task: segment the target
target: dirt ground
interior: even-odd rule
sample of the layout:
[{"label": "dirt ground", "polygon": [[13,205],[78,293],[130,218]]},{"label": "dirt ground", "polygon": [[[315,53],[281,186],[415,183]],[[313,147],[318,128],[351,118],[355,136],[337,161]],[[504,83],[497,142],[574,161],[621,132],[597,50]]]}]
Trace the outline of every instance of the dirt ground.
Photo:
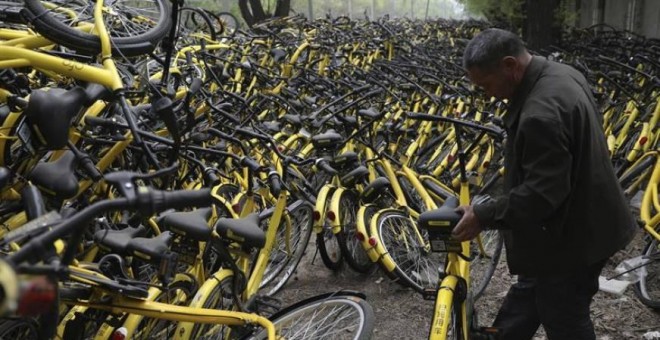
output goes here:
[{"label": "dirt ground", "polygon": [[[374,309],[376,319],[373,339],[427,339],[434,302],[423,300],[419,294],[390,281],[383,273],[377,270],[369,274],[357,274],[346,265],[340,271],[332,272],[324,266],[319,256],[313,261],[316,247],[312,239],[296,273],[278,297],[282,300],[284,305],[321,293],[345,289],[355,290],[363,292]],[[660,332],[660,313],[652,311],[637,300],[630,286],[622,297],[601,291],[596,295],[592,308],[592,316],[598,340],[645,339],[644,334],[656,331]],[[506,269],[505,258],[500,264],[488,288],[476,305],[480,325],[490,325],[498,308],[510,285],[514,280]],[[603,274],[607,276],[613,274],[613,269],[620,261],[637,256],[642,245],[640,236],[631,245],[614,256],[607,264]],[[534,340],[545,339],[542,328]],[[652,337],[648,339],[660,339]]]}]

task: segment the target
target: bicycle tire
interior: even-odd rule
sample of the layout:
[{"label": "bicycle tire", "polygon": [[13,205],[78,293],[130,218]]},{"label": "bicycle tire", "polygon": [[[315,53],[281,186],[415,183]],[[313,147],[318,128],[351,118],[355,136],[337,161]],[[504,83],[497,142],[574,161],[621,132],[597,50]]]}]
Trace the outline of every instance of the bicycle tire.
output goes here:
[{"label": "bicycle tire", "polygon": [[625,193],[629,195],[633,193],[629,191],[635,188],[628,188],[639,179],[641,175],[645,177],[649,175],[656,161],[656,157],[646,157],[644,160],[631,167],[626,171],[619,177],[619,182],[621,186]]},{"label": "bicycle tire", "polygon": [[[382,256],[395,264],[397,269],[393,272],[399,277],[401,283],[408,286],[421,293],[430,288],[435,288],[440,279],[439,272],[444,266],[446,258],[444,254],[431,252],[427,240],[426,231],[418,229],[416,223],[406,214],[400,211],[392,210],[379,214],[374,235],[377,233],[378,244],[383,248]],[[417,236],[418,231],[422,239]]]},{"label": "bicycle tire", "polygon": [[360,207],[358,197],[353,191],[343,190],[338,200],[337,214],[342,228],[341,232],[337,236],[342,254],[349,266],[354,270],[361,273],[368,273],[374,266],[374,262],[371,261],[362,245],[360,240],[357,236],[357,213]]},{"label": "bicycle tire", "polygon": [[[453,299],[449,306],[436,304],[434,308],[434,316],[435,316],[433,321],[429,330],[429,334],[432,335],[432,334],[448,340],[459,340],[463,339],[462,333],[462,320],[456,304]],[[443,332],[437,329],[434,334],[433,326],[438,324],[438,320],[434,319],[438,316],[443,315],[450,318],[448,322],[448,328],[446,334],[440,334]],[[453,291],[448,293],[453,295]],[[444,308],[446,310],[438,310]]]},{"label": "bicycle tire", "polygon": [[[138,325],[135,329],[135,333],[130,335],[129,339],[142,339],[146,340],[151,339],[161,339],[165,340],[173,338],[177,327],[177,323],[173,321],[163,319],[140,316],[137,316],[141,319]],[[180,281],[169,286],[167,292],[163,292],[156,297],[153,301],[171,304],[171,298],[176,298],[182,291],[186,298],[185,301],[179,301],[176,305],[187,306],[194,294],[195,286],[192,282]]]},{"label": "bicycle tire", "polygon": [[34,319],[21,318],[19,319],[2,319],[0,322],[0,339],[23,339],[28,340],[35,339],[35,340],[39,339],[39,335],[38,324]]},{"label": "bicycle tire", "polygon": [[218,20],[222,23],[223,27],[223,35],[231,37],[236,33],[240,26],[238,19],[232,13],[226,12],[217,13]]},{"label": "bicycle tire", "polygon": [[475,301],[481,297],[489,284],[500,260],[504,241],[501,233],[497,230],[483,230],[479,236],[482,240],[482,243],[485,253],[478,252],[478,244],[476,240],[470,243],[473,249],[472,254],[478,254],[470,263],[470,290]]},{"label": "bicycle tire", "polygon": [[[656,259],[640,268],[639,281],[634,286],[634,292],[638,299],[645,305],[656,310],[660,310],[660,260]],[[660,253],[660,243],[657,239],[653,238],[646,245],[641,254],[647,258],[653,259],[653,256],[658,257]]]},{"label": "bicycle tire", "polygon": [[325,266],[332,271],[338,270],[342,267],[344,260],[339,241],[335,234],[332,232],[331,224],[327,219],[326,213],[329,208],[332,197],[329,193],[326,197],[324,208],[326,210],[323,215],[325,218],[321,232],[317,233],[316,240],[317,249]]},{"label": "bicycle tire", "polygon": [[331,228],[325,228],[322,232],[317,234],[316,243],[322,261],[327,268],[334,271],[339,270],[343,265],[344,260],[339,243],[339,240],[336,236],[330,229]]},{"label": "bicycle tire", "polygon": [[407,177],[402,175],[398,175],[397,177],[407,203],[409,207],[419,213],[426,211],[429,209],[415,187]]},{"label": "bicycle tire", "polygon": [[[139,17],[147,12],[142,8],[137,8],[137,4],[133,8],[121,7],[121,1],[114,2],[112,10],[114,15],[105,18],[107,28],[110,35],[113,56],[135,56],[145,54],[154,50],[160,40],[169,32],[171,23],[170,16],[171,10],[168,0],[142,0],[150,4],[144,7],[148,10],[156,11],[157,17],[146,16],[155,23],[141,32],[137,32],[136,27],[125,26],[134,18]],[[62,45],[83,54],[94,55],[101,53],[101,43],[99,37],[95,34],[82,31],[68,26],[55,14],[51,12],[42,5],[40,0],[25,0],[25,15],[36,31],[54,42]],[[76,18],[76,22],[82,19],[93,19],[88,10],[94,6],[84,6],[82,10],[89,12],[80,14],[87,14],[86,18]],[[123,33],[113,28],[118,25],[125,27],[129,33]],[[151,20],[140,20],[144,24]],[[133,34],[130,30],[135,30],[138,34]],[[118,19],[120,15],[126,20]],[[141,13],[136,17],[135,13]]]},{"label": "bicycle tire", "polygon": [[188,46],[193,44],[189,41],[185,42],[185,40],[189,34],[198,35],[201,33],[205,33],[210,40],[217,40],[217,34],[212,21],[208,14],[208,12],[200,8],[188,7],[182,7],[180,10],[179,23],[179,27],[184,28],[186,31],[179,33],[179,42],[183,38],[184,44],[181,46]]},{"label": "bicycle tire", "polygon": [[273,295],[279,292],[293,275],[305,252],[312,232],[313,214],[313,210],[311,206],[301,201],[294,203],[287,213],[289,217],[291,225],[291,237],[289,241],[289,246],[293,251],[287,255],[287,244],[285,236],[286,228],[279,228],[276,240],[280,241],[275,245],[271,251],[271,257],[267,268],[263,278],[265,278],[269,272],[269,268],[272,268],[273,261],[278,261],[277,256],[284,256],[283,264],[272,269],[273,277],[268,280],[262,280],[261,289],[265,290],[267,295]]},{"label": "bicycle tire", "polygon": [[[276,329],[278,336],[291,340],[298,339],[309,339],[322,340],[326,339],[339,340],[351,339],[358,340],[370,339],[373,331],[375,318],[372,307],[362,298],[352,295],[323,295],[308,299],[285,309],[281,312],[274,315],[271,319]],[[257,339],[267,339],[266,331],[260,331],[250,338]]]},{"label": "bicycle tire", "polygon": [[[232,310],[234,303],[232,297],[233,273],[227,272],[230,273],[219,280],[215,278],[210,279],[215,281],[215,284],[209,293],[198,299],[197,296],[193,299],[196,301],[196,306],[207,309],[224,310]],[[211,324],[196,324],[193,326],[189,339],[212,339],[221,336],[230,329],[226,326]]]}]

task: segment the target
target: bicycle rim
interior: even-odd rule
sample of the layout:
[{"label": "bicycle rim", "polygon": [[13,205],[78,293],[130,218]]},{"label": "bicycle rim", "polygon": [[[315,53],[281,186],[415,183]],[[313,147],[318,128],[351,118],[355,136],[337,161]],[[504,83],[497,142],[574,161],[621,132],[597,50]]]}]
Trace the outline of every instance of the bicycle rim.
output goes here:
[{"label": "bicycle rim", "polygon": [[294,273],[303,255],[308,243],[312,232],[313,214],[311,206],[304,204],[300,204],[291,209],[288,215],[290,219],[291,227],[291,233],[287,235],[287,228],[279,228],[277,235],[277,243],[271,252],[270,260],[264,276],[265,277],[269,274],[273,275],[266,281],[262,281],[262,288],[266,289],[269,296],[277,293]]},{"label": "bicycle rim", "polygon": [[[168,1],[158,0],[118,0],[111,3],[106,1],[104,11],[104,21],[111,40],[113,55],[134,56],[150,52],[169,30],[171,9]],[[56,43],[86,54],[99,54],[101,49],[99,37],[92,31],[94,21],[93,14],[95,2],[55,0],[50,2],[53,6],[45,6],[38,0],[25,0],[26,10],[27,15],[37,31]],[[80,30],[72,27],[82,22],[87,22],[92,24],[89,30]]]},{"label": "bicycle rim", "polygon": [[477,254],[470,264],[470,270],[471,290],[476,301],[483,293],[487,287],[499,262],[503,246],[503,238],[500,232],[496,230],[486,230],[481,232],[480,237],[484,252],[480,251],[478,243],[476,239],[470,244],[472,249],[471,254]]},{"label": "bicycle rim", "polygon": [[[205,300],[201,308],[220,310],[230,310],[233,306],[232,293],[233,279],[233,275],[224,277],[206,296]],[[191,333],[190,339],[213,339],[222,338],[230,328],[224,325],[208,324],[195,324]]]},{"label": "bicycle rim", "polygon": [[324,226],[323,231],[317,235],[317,239],[316,242],[319,253],[324,264],[328,269],[337,270],[341,267],[344,259],[341,250],[338,239],[329,226]]},{"label": "bicycle rim", "polygon": [[4,319],[0,321],[0,339],[38,339],[39,337],[37,326],[36,322],[30,319]]},{"label": "bicycle rim", "polygon": [[391,258],[398,268],[395,272],[403,281],[417,291],[422,292],[427,288],[435,288],[439,280],[439,272],[444,266],[446,255],[431,252],[427,242],[426,230],[419,230],[423,239],[421,241],[416,232],[417,226],[409,217],[399,212],[386,212],[379,217],[378,224],[378,237],[385,250],[385,255]]},{"label": "bicycle rim", "polygon": [[[327,339],[337,340],[358,339],[370,339],[374,325],[374,317],[372,308],[365,300],[352,296],[334,296],[311,301],[299,306],[272,320],[278,336],[289,340],[298,339],[316,339],[320,340]],[[255,335],[254,339],[267,339],[265,330]]]},{"label": "bicycle rim", "polygon": [[[640,281],[635,284],[635,292],[640,301],[649,307],[656,309],[660,309],[660,260],[648,260],[652,262],[648,263],[640,269]],[[643,255],[646,259],[651,259],[655,256],[658,257],[660,253],[660,243],[655,239],[654,239],[648,243],[644,250]]]},{"label": "bicycle rim", "polygon": [[338,235],[342,252],[349,266],[355,270],[362,273],[367,272],[373,267],[374,263],[370,260],[357,235],[357,212],[360,206],[357,196],[353,193],[349,191],[344,191],[340,199],[338,215],[342,226],[342,230]]}]

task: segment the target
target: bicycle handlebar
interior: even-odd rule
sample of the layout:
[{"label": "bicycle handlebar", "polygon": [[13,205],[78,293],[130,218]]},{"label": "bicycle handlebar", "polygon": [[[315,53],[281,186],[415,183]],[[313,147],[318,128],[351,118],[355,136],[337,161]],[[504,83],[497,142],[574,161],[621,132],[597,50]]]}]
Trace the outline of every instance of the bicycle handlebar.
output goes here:
[{"label": "bicycle handlebar", "polygon": [[484,125],[469,121],[465,120],[448,117],[418,113],[413,112],[409,112],[405,115],[411,119],[446,122],[451,123],[481,131],[485,132],[499,139],[503,139],[504,135],[504,130],[494,125]]},{"label": "bicycle handlebar", "polygon": [[[123,198],[103,200],[94,203],[56,225],[49,231],[36,237],[14,253],[7,256],[6,260],[15,266],[26,261],[35,262],[42,260],[41,256],[48,253],[42,249],[61,238],[76,234],[81,235],[83,230],[91,220],[103,213],[115,210],[129,209],[151,214],[169,209],[179,209],[189,207],[199,207],[212,205],[213,200],[210,189],[192,190],[163,191],[146,187],[137,187],[134,198]],[[67,251],[64,256],[61,266],[68,266]],[[69,244],[66,249],[77,249],[77,244]]]}]

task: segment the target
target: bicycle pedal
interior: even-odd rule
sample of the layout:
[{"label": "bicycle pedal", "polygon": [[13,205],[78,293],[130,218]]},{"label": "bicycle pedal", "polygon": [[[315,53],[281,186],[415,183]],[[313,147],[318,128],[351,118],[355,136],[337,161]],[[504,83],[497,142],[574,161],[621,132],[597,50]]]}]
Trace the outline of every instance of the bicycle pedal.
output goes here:
[{"label": "bicycle pedal", "polygon": [[436,289],[430,288],[426,288],[422,293],[422,298],[425,300],[434,301],[436,298],[438,290]]},{"label": "bicycle pedal", "polygon": [[475,329],[470,332],[470,339],[475,340],[499,340],[500,336],[499,329],[494,327],[480,327],[477,329]]}]

